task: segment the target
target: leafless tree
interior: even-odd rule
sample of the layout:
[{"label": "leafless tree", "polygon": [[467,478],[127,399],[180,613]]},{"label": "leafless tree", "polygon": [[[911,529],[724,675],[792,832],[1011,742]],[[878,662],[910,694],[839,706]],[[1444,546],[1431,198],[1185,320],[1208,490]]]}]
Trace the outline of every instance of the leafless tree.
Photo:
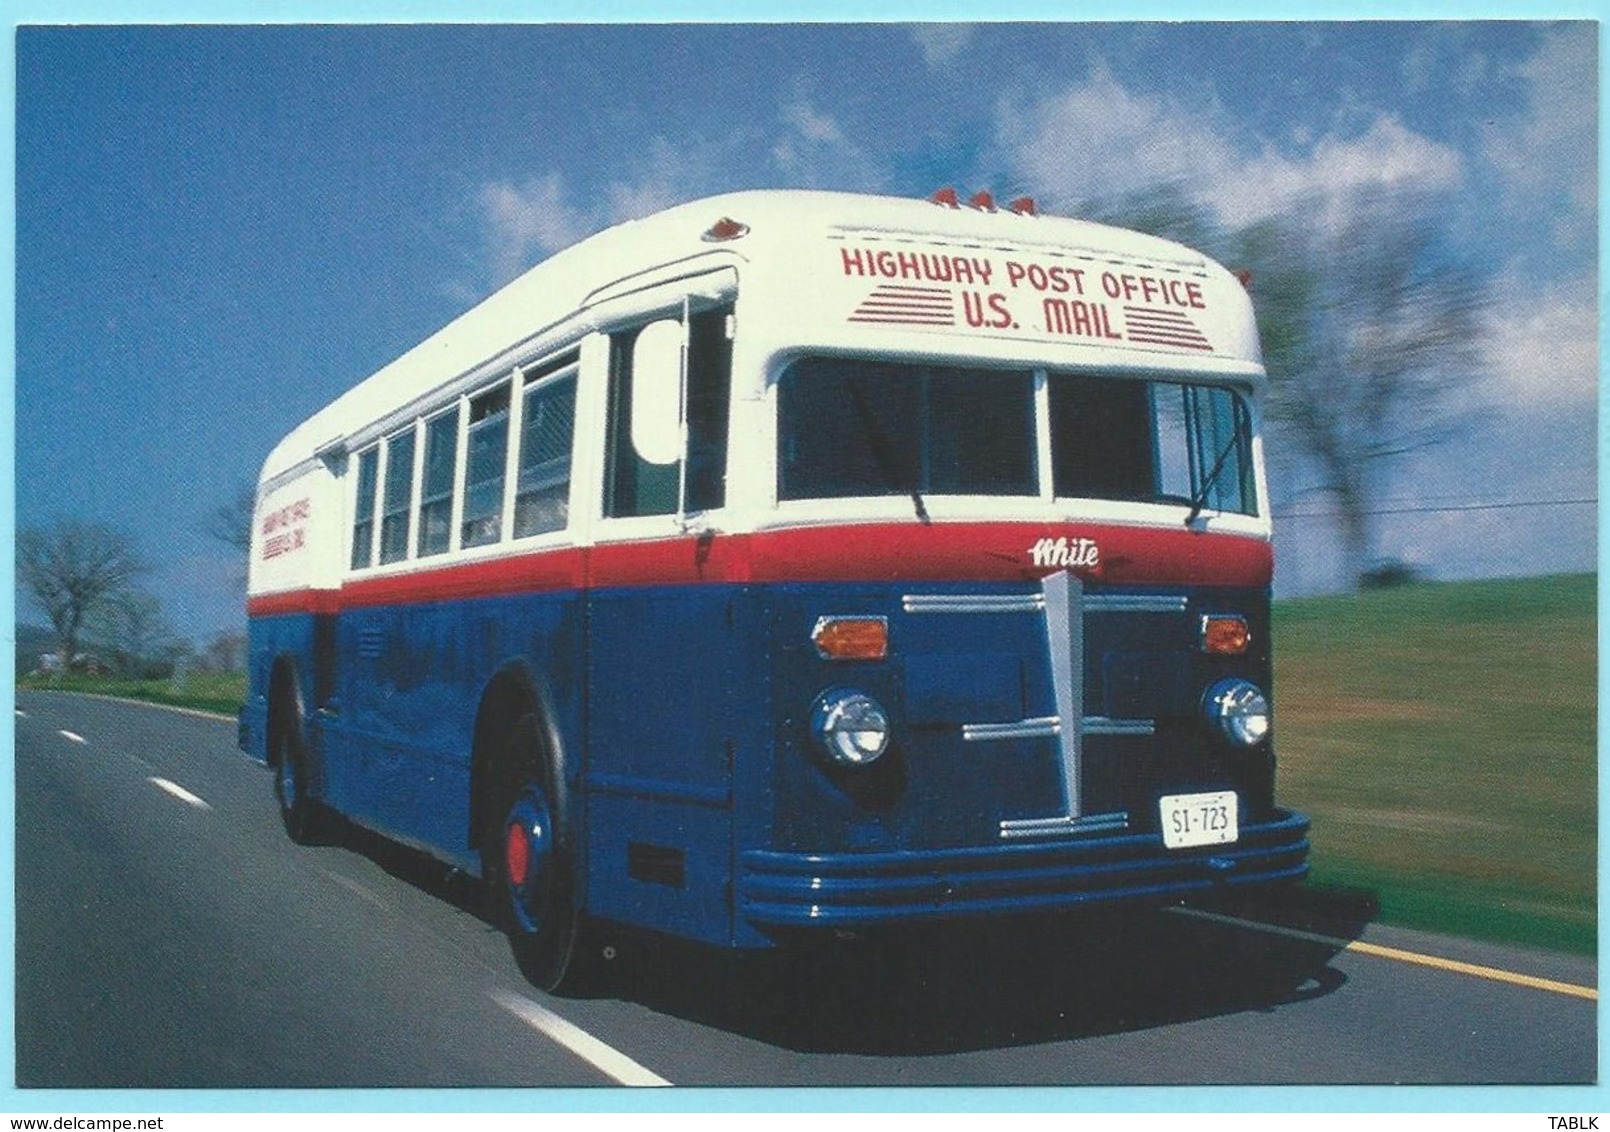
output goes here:
[{"label": "leafless tree", "polygon": [[92,617],[86,633],[91,639],[102,641],[114,651],[120,674],[126,677],[141,677],[171,643],[173,635],[157,598],[140,590],[128,588],[110,598]]},{"label": "leafless tree", "polygon": [[201,524],[202,533],[244,554],[250,551],[255,501],[255,488],[250,484],[238,486],[228,500],[207,513]]},{"label": "leafless tree", "polygon": [[248,573],[247,566],[252,540],[255,505],[255,487],[250,484],[239,484],[225,503],[221,503],[203,517],[199,527],[202,533],[236,552],[238,556],[230,578],[234,584],[244,588]]},{"label": "leafless tree", "polygon": [[78,652],[80,636],[87,619],[123,593],[146,568],[129,535],[102,524],[60,519],[47,526],[21,529],[17,536],[17,578],[51,622],[57,636],[63,670],[69,669]]},{"label": "leafless tree", "polygon": [[1333,499],[1349,577],[1356,582],[1377,564],[1377,510],[1404,457],[1449,440],[1469,427],[1474,415],[1466,393],[1480,369],[1486,293],[1476,272],[1450,255],[1424,210],[1411,198],[1380,195],[1351,208],[1343,220],[1321,224],[1287,217],[1238,234],[1243,254],[1257,261],[1255,293],[1270,380],[1269,416],[1274,427],[1295,443],[1319,476],[1317,487]]}]

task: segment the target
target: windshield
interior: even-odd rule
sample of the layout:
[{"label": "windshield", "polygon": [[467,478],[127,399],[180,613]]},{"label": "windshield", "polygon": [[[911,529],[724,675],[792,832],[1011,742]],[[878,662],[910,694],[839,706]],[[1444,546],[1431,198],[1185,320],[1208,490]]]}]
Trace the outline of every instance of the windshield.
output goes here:
[{"label": "windshield", "polygon": [[1037,456],[1036,376],[1032,371],[865,361],[837,358],[803,358],[790,363],[779,379],[779,499],[784,500],[906,495],[1042,496],[1042,473],[1054,497],[1168,503],[1256,515],[1249,412],[1240,395],[1221,387],[1123,377],[1050,372],[1045,379],[1051,467],[1042,471]]}]

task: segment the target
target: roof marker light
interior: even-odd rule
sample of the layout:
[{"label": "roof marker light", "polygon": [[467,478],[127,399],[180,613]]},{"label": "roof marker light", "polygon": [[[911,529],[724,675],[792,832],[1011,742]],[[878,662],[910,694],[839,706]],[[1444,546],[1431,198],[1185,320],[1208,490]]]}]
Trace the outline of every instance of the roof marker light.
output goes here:
[{"label": "roof marker light", "polygon": [[1246,291],[1252,290],[1253,278],[1253,271],[1243,268],[1237,269],[1233,273]]},{"label": "roof marker light", "polygon": [[994,211],[995,207],[993,195],[987,190],[981,190],[973,195],[969,200],[970,205],[983,211]]},{"label": "roof marker light", "polygon": [[1032,197],[1024,196],[1012,200],[1007,206],[1008,210],[1019,215],[1034,216],[1038,215],[1037,205]]},{"label": "roof marker light", "polygon": [[933,203],[952,208],[959,208],[959,201],[955,188],[947,186],[936,191],[929,199]]},{"label": "roof marker light", "polygon": [[749,226],[729,217],[722,217],[701,236],[705,242],[722,242],[739,238],[745,235],[750,231]]}]

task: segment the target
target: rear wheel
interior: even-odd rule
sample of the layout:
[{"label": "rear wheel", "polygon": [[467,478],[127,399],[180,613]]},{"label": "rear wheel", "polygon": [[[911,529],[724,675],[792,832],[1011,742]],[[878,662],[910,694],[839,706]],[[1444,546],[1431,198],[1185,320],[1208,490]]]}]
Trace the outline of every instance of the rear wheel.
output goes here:
[{"label": "rear wheel", "polygon": [[482,860],[494,919],[509,937],[513,954],[527,979],[542,989],[557,993],[578,991],[588,982],[581,943],[586,920],[578,907],[568,836],[560,815],[564,813],[562,789],[550,768],[535,762],[541,743],[535,718],[527,714],[511,728],[501,767],[504,782],[482,840]]},{"label": "rear wheel", "polygon": [[282,822],[290,839],[297,844],[316,844],[320,838],[323,816],[319,804],[308,792],[305,749],[295,708],[283,708],[279,722],[274,762],[275,790]]}]

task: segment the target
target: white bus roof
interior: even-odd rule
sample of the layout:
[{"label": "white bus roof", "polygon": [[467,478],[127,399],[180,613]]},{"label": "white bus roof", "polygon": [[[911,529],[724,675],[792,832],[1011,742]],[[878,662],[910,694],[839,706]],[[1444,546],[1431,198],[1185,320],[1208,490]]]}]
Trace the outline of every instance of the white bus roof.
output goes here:
[{"label": "white bus roof", "polygon": [[[953,247],[1083,255],[1095,260],[1191,274],[1221,283],[1229,273],[1199,253],[1175,242],[1088,221],[911,199],[816,191],[762,190],[704,198],[599,232],[543,261],[356,386],[293,430],[271,453],[263,466],[263,480],[279,477],[327,451],[341,449],[351,436],[504,356],[521,343],[531,344],[590,305],[605,288],[668,266],[703,261],[711,266],[791,257],[793,263],[811,262],[803,253],[829,239],[877,239],[880,235]],[[748,229],[742,239],[713,243],[704,236],[722,218],[734,218]],[[1236,352],[1257,363],[1255,343]],[[1242,320],[1251,328],[1249,303]]]}]

